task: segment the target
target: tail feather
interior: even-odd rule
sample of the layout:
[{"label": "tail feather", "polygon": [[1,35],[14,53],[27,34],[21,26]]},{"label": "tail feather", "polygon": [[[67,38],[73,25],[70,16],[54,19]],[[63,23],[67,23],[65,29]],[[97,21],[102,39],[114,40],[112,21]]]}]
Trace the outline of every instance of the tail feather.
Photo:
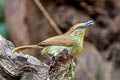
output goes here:
[{"label": "tail feather", "polygon": [[26,45],[28,46],[23,46],[17,47],[12,50],[12,52],[18,52],[26,49],[30,49],[39,48],[44,48],[42,46],[34,45]]}]

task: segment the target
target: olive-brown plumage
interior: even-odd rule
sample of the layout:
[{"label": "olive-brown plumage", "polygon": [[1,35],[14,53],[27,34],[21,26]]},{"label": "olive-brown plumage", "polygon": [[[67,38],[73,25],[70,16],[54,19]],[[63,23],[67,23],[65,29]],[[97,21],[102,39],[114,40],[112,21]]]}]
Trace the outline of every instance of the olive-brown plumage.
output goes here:
[{"label": "olive-brown plumage", "polygon": [[57,36],[49,38],[41,42],[37,45],[31,45],[23,46],[15,48],[12,50],[13,52],[18,51],[25,50],[23,49],[36,48],[43,48],[41,52],[44,54],[47,54],[55,56],[61,52],[61,51],[65,49],[69,50],[72,54],[74,56],[79,54],[83,48],[84,39],[84,35],[86,31],[87,27],[88,26],[94,23],[93,21],[87,21],[89,22],[75,24],[69,31],[64,34]]}]

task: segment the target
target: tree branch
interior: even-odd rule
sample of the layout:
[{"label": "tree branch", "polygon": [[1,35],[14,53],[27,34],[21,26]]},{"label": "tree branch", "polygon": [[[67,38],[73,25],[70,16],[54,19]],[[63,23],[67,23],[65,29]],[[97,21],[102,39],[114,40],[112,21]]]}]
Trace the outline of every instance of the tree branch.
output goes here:
[{"label": "tree branch", "polygon": [[70,80],[71,80],[72,76],[71,75],[67,76],[66,75],[70,73],[69,70],[71,66],[70,66],[72,62],[73,57],[71,55],[68,51],[69,50],[65,50],[63,51],[58,55],[54,57],[53,56],[50,62],[50,65],[48,65],[40,61],[36,58],[29,55],[27,55],[20,53],[14,52],[13,54],[11,50],[14,48],[14,45],[9,41],[5,39],[1,36],[0,37],[0,77],[1,75],[0,79],[5,80],[32,80],[30,79],[35,80],[45,80],[49,78],[51,80],[52,80],[56,79],[61,78],[61,80],[65,79]]},{"label": "tree branch", "polygon": [[41,0],[33,0],[38,7],[42,12],[46,18],[53,28],[58,34],[62,34],[62,31],[60,30],[55,22],[51,17],[47,11],[43,6],[41,2],[39,1]]}]

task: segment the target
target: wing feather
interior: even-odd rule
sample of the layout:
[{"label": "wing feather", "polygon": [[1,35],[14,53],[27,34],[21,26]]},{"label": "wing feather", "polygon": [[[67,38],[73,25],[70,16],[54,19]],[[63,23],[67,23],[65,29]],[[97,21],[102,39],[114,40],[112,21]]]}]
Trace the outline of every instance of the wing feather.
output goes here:
[{"label": "wing feather", "polygon": [[41,46],[48,45],[58,45],[63,46],[61,45],[66,46],[74,45],[73,44],[73,40],[65,37],[63,36],[54,36],[56,37],[49,38],[43,41],[38,44],[39,46],[43,45]]}]

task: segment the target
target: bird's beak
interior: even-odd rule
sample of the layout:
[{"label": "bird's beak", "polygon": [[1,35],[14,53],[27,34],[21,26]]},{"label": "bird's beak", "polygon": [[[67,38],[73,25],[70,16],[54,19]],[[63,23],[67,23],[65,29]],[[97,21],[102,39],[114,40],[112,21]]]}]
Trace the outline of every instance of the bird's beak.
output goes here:
[{"label": "bird's beak", "polygon": [[94,24],[94,21],[90,20],[92,21],[88,21],[83,24],[83,28],[89,27],[90,25]]}]

